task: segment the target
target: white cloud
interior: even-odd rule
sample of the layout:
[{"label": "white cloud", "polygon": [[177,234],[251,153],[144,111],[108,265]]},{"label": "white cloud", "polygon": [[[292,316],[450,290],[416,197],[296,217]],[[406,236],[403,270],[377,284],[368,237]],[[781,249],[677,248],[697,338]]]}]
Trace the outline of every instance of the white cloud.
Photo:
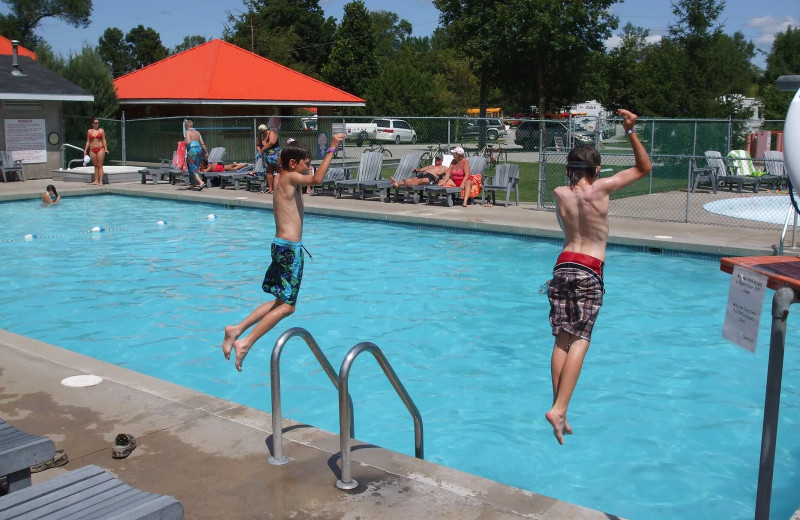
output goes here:
[{"label": "white cloud", "polygon": [[758,30],[760,34],[754,41],[757,47],[770,49],[774,41],[776,35],[781,32],[785,32],[789,26],[797,27],[800,26],[800,20],[792,16],[764,16],[752,18],[747,22],[747,26],[752,27]]}]

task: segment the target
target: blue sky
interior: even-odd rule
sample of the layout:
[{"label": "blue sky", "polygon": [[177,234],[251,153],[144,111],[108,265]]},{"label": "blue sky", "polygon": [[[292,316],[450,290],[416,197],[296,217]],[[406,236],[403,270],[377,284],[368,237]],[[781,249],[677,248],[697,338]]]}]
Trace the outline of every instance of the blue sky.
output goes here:
[{"label": "blue sky", "polygon": [[[164,45],[170,48],[182,42],[186,35],[201,35],[207,38],[221,37],[228,11],[235,14],[243,10],[242,0],[195,0],[191,2],[170,0],[139,0],[132,2],[121,2],[114,0],[94,0],[92,23],[88,29],[75,29],[62,22],[49,20],[42,23],[38,30],[57,52],[66,55],[79,51],[84,43],[95,45],[106,28],[115,26],[125,32],[140,24],[155,29],[160,35]],[[754,3],[750,0],[728,0],[721,18],[726,33],[740,31],[760,49],[769,51],[775,34],[784,30],[789,25],[800,26],[800,2],[796,0],[761,0]],[[620,28],[627,22],[650,29],[650,35],[656,38],[667,34],[667,26],[674,22],[669,0],[628,0],[615,5],[612,10],[620,19]],[[412,23],[415,35],[429,35],[438,25],[438,11],[429,0],[366,0],[367,9],[374,10],[390,10]],[[340,19],[347,0],[320,0],[320,5],[327,15]],[[763,55],[756,58],[755,64],[764,67]],[[8,5],[1,3],[0,12],[8,13]]]}]

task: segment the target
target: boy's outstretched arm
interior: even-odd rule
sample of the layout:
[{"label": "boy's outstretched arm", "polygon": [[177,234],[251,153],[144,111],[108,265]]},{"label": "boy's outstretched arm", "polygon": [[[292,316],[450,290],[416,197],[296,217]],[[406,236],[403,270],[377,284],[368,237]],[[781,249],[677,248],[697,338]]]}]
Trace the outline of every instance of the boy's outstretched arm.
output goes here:
[{"label": "boy's outstretched arm", "polygon": [[333,158],[334,154],[335,153],[329,150],[336,150],[341,142],[345,139],[345,134],[341,132],[333,135],[329,147],[322,162],[313,175],[313,184],[316,185],[321,184],[324,178],[328,168]]},{"label": "boy's outstretched arm", "polygon": [[613,192],[632,184],[643,177],[650,173],[652,167],[650,159],[647,153],[634,130],[634,126],[638,116],[627,110],[620,108],[617,112],[622,118],[622,122],[623,128],[631,144],[634,156],[635,163],[633,167],[621,171],[609,178],[605,179],[603,185],[609,192]]}]

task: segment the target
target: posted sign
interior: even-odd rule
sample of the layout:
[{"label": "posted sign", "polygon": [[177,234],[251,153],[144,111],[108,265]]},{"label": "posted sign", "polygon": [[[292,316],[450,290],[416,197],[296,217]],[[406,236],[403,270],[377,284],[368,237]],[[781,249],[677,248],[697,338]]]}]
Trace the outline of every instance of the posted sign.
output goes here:
[{"label": "posted sign", "polygon": [[5,149],[11,152],[11,156],[13,160],[21,160],[24,164],[37,163],[47,163],[46,147],[45,119],[5,119]]},{"label": "posted sign", "polygon": [[723,337],[728,340],[752,352],[755,350],[764,296],[767,280],[767,276],[743,268],[739,266],[735,266],[732,274],[727,307],[723,329]]}]

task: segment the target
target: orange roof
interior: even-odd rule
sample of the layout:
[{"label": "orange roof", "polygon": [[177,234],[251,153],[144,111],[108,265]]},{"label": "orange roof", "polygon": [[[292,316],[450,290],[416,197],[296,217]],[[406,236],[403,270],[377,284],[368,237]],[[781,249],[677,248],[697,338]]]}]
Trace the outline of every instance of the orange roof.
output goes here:
[{"label": "orange roof", "polygon": [[215,104],[325,106],[364,106],[365,100],[219,39],[215,39],[164,59],[118,78],[114,82],[120,102],[124,104]]},{"label": "orange roof", "polygon": [[[0,55],[12,55],[13,51],[11,40],[8,39],[0,35]],[[18,46],[18,56],[26,56],[36,61],[36,54],[33,52],[21,46]]]}]

